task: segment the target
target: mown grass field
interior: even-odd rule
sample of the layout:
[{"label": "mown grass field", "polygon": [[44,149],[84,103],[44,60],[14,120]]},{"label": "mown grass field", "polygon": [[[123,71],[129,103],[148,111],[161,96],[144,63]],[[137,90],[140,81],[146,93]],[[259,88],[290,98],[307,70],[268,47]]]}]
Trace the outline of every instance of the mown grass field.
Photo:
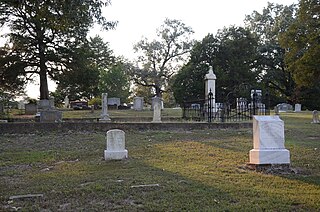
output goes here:
[{"label": "mown grass field", "polygon": [[[281,118],[285,121],[286,148],[290,150],[291,156],[291,167],[295,172],[280,174],[266,174],[253,171],[243,168],[249,160],[249,152],[252,148],[252,129],[242,129],[236,130],[230,129],[186,131],[126,131],[126,147],[129,152],[129,159],[121,161],[103,161],[103,152],[106,146],[105,133],[93,133],[83,132],[60,134],[51,133],[45,134],[6,134],[0,136],[0,211],[149,211],[266,211],[320,211],[320,124],[311,124],[311,112],[281,114]],[[42,194],[42,197],[23,198],[10,200],[11,195]]]}]

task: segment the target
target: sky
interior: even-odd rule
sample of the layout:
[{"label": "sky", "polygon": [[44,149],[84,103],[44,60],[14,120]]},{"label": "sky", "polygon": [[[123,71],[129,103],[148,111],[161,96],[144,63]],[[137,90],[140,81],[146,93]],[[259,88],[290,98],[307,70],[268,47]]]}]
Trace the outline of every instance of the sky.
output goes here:
[{"label": "sky", "polygon": [[[194,33],[194,39],[199,40],[203,39],[208,33],[216,34],[217,30],[233,25],[238,26],[242,26],[246,15],[250,15],[254,11],[262,12],[263,8],[266,7],[268,2],[286,5],[294,3],[298,3],[298,0],[211,0],[198,0],[196,1],[186,0],[111,0],[112,4],[103,9],[103,15],[109,20],[118,21],[118,25],[114,30],[106,31],[101,31],[99,27],[95,27],[90,33],[90,36],[98,35],[102,37],[105,42],[109,42],[110,47],[116,56],[122,56],[133,61],[135,56],[133,49],[133,45],[140,41],[144,37],[152,40],[156,35],[156,29],[160,27],[166,18],[173,19],[177,19],[193,29]],[[37,98],[39,94],[39,84],[27,86],[27,94],[33,98]],[[55,87],[54,83],[50,82],[48,90],[53,91]]]}]

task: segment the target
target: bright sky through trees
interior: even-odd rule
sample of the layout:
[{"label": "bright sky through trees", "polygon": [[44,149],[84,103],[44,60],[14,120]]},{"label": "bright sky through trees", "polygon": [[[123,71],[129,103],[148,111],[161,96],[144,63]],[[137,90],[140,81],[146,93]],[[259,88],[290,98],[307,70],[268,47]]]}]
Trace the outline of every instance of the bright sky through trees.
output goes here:
[{"label": "bright sky through trees", "polygon": [[[91,31],[90,36],[99,35],[106,41],[110,43],[110,47],[114,52],[117,57],[121,55],[133,61],[134,57],[133,45],[140,41],[144,36],[152,40],[155,36],[156,30],[164,22],[165,18],[180,20],[195,31],[194,38],[201,41],[209,32],[215,34],[218,29],[232,25],[241,26],[246,15],[251,14],[254,10],[261,12],[264,7],[267,7],[268,0],[225,0],[221,1],[205,0],[192,1],[190,0],[138,0],[134,1],[130,0],[112,0],[112,5],[104,8],[104,15],[108,21],[118,21],[118,25],[115,30],[107,31],[102,31],[97,27]],[[27,94],[33,98],[37,98],[39,93],[39,85],[29,85],[27,88]],[[286,5],[298,3],[298,0],[269,0],[269,2]],[[50,82],[49,87],[50,92],[54,90],[54,84]],[[4,34],[1,31],[0,35]]]}]

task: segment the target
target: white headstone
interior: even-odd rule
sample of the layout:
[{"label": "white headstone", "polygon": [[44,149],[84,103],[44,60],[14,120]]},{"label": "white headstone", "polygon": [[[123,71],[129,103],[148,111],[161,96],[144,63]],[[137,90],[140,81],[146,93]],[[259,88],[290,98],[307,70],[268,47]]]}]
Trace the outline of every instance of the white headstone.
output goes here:
[{"label": "white headstone", "polygon": [[99,122],[110,122],[111,120],[108,114],[108,101],[107,103],[108,97],[107,99],[108,94],[107,93],[103,93],[102,96],[102,112],[100,116]]},{"label": "white headstone", "polygon": [[112,129],[114,130],[109,130],[107,133],[107,145],[106,143],[107,148],[104,152],[104,156],[105,160],[119,160],[128,158],[128,152],[125,148],[125,132],[121,130],[117,129]]},{"label": "white headstone", "polygon": [[301,104],[295,104],[295,108],[294,112],[301,112]]},{"label": "white headstone", "polygon": [[69,108],[70,104],[69,98],[66,96],[64,100],[64,106],[65,108]]},{"label": "white headstone", "polygon": [[290,164],[290,152],[285,148],[284,143],[285,142],[284,137],[284,122],[277,116],[253,116],[253,143],[254,149],[250,150],[249,157],[250,155],[250,164]]},{"label": "white headstone", "polygon": [[160,123],[161,121],[161,98],[157,97],[154,97],[153,100],[153,121],[151,122]]},{"label": "white headstone", "polygon": [[143,110],[144,101],[143,97],[134,97],[133,108],[135,110],[139,111]]},{"label": "white headstone", "polygon": [[311,123],[320,123],[318,111],[316,110],[314,110],[312,114],[313,114],[313,118]]}]

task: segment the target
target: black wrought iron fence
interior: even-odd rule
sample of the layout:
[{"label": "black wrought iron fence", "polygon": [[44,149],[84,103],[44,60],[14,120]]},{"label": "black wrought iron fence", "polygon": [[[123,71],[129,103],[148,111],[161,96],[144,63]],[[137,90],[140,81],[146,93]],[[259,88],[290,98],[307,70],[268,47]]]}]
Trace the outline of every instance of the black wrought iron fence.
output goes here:
[{"label": "black wrought iron fence", "polygon": [[183,105],[183,119],[188,120],[196,121],[215,122],[239,122],[249,120],[251,120],[253,115],[270,115],[268,104],[262,103],[262,99],[255,92],[250,102],[245,98],[227,98],[226,102],[220,103],[216,103],[212,93],[210,91],[207,99],[202,99],[194,101],[185,101]]}]

